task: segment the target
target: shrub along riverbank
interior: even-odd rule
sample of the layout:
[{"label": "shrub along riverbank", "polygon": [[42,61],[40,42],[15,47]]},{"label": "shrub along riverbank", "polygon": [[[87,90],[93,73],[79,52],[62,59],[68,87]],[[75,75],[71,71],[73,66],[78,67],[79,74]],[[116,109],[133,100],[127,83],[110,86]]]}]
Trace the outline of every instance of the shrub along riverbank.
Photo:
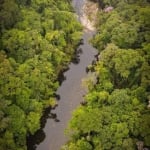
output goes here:
[{"label": "shrub along riverbank", "polygon": [[99,13],[99,22],[97,28],[98,31],[96,35],[92,40],[92,44],[98,49],[100,54],[96,63],[92,68],[97,76],[97,84],[88,83],[89,91],[85,98],[86,102],[73,112],[73,116],[70,122],[67,130],[71,137],[71,140],[61,149],[70,150],[132,150],[150,147],[150,104],[150,48],[150,5],[149,1],[133,0],[126,1],[122,0],[104,0],[100,3],[103,3],[105,9],[110,5],[112,10],[108,11],[101,10]]},{"label": "shrub along riverbank", "polygon": [[26,137],[30,134],[34,134],[40,127],[40,119],[46,107],[54,107],[56,103],[55,98],[55,92],[59,85],[58,78],[59,73],[65,69],[73,56],[74,52],[82,33],[82,27],[77,21],[75,16],[72,12],[70,1],[66,0],[50,0],[46,1],[36,0],[37,1],[25,0],[20,1],[16,0],[1,0],[0,3],[0,65],[0,135],[0,150],[23,150],[27,149],[26,144]]}]

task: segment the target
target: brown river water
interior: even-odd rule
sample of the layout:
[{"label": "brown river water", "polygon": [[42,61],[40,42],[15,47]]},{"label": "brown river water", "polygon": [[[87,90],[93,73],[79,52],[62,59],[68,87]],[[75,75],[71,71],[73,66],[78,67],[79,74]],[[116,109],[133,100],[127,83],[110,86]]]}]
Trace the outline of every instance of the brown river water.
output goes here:
[{"label": "brown river water", "polygon": [[[64,80],[59,88],[58,87],[57,94],[61,97],[58,101],[58,107],[57,107],[53,110],[47,110],[49,113],[46,114],[42,120],[43,120],[43,128],[39,130],[36,134],[28,139],[28,150],[60,150],[61,146],[66,143],[68,139],[67,136],[65,136],[64,132],[71,117],[72,112],[83,101],[83,96],[84,96],[86,92],[82,85],[82,80],[87,77],[86,68],[89,64],[90,65],[95,58],[94,56],[97,54],[97,50],[92,47],[88,42],[90,38],[94,35],[94,31],[86,30],[83,34],[83,45],[80,45],[82,52],[79,57],[80,60],[78,64],[72,63],[70,63],[68,71],[64,72],[64,77],[65,75],[66,80]],[[77,15],[79,16],[79,20],[80,20],[83,13],[82,9],[84,4],[86,0],[73,0],[72,3]]]}]

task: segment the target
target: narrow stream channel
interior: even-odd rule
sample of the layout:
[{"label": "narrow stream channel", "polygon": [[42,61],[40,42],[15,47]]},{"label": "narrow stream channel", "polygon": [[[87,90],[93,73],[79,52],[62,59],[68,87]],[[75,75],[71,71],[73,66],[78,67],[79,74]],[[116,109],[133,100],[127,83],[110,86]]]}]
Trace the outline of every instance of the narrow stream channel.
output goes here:
[{"label": "narrow stream channel", "polygon": [[[82,38],[83,38],[84,44],[80,46],[83,52],[80,56],[80,62],[77,64],[71,63],[69,66],[69,70],[64,73],[64,75],[66,79],[57,90],[57,94],[60,95],[60,99],[58,102],[58,107],[50,112],[53,114],[58,117],[57,118],[57,119],[48,118],[44,127],[40,132],[38,136],[39,136],[39,140],[41,143],[34,145],[32,145],[34,142],[29,143],[28,148],[28,150],[60,150],[60,147],[67,141],[67,137],[64,134],[64,130],[66,129],[69,119],[70,121],[72,111],[78,106],[79,106],[81,101],[83,101],[83,96],[85,93],[85,89],[82,87],[81,82],[82,84],[82,79],[86,77],[87,75],[86,71],[86,67],[91,64],[94,59],[96,58],[93,56],[97,54],[97,50],[92,47],[89,43],[88,40],[94,35],[94,31],[85,31]],[[79,16],[79,20],[82,13],[83,4],[84,4],[86,0],[73,0],[72,4],[75,9],[77,14]],[[30,139],[32,140],[34,141],[34,139]],[[36,143],[38,143],[37,140]]]}]

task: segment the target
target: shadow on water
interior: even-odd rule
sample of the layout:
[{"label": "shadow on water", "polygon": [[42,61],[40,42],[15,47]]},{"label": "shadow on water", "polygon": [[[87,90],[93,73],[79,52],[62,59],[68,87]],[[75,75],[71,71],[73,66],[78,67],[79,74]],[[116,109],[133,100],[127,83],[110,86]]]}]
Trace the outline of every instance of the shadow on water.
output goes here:
[{"label": "shadow on water", "polygon": [[[84,44],[84,39],[81,39],[78,44],[73,56],[71,62],[74,64],[79,64],[80,62],[80,56],[83,52],[82,48],[80,46]],[[66,79],[66,75],[65,77],[64,72],[68,71],[70,69],[69,66],[67,67],[60,72],[58,76],[59,85],[61,85]]]},{"label": "shadow on water", "polygon": [[33,135],[29,135],[27,138],[27,146],[28,150],[36,150],[37,146],[36,145],[40,144],[43,140],[44,142],[44,140],[46,136],[43,130],[44,127],[46,123],[46,120],[49,118],[50,108],[49,108],[45,110],[43,116],[45,116],[41,118],[41,128]]},{"label": "shadow on water", "polygon": [[80,56],[83,52],[82,47],[81,49],[81,45],[84,45],[84,39],[81,39],[78,44],[77,47],[77,48],[74,53],[74,55],[72,59],[72,63],[75,64],[79,64],[80,62]]},{"label": "shadow on water", "polygon": [[[70,69],[69,66],[67,66],[61,71],[60,72],[58,75],[57,79],[59,83],[60,87],[61,85],[66,79],[66,75],[65,77],[64,72],[68,71]],[[56,96],[56,98],[57,98],[57,97]]]},{"label": "shadow on water", "polygon": [[[27,146],[28,150],[36,150],[37,146],[38,145],[42,142],[43,142],[46,137],[46,135],[43,129],[44,128],[47,121],[47,119],[52,119],[56,122],[60,122],[61,121],[57,118],[57,114],[55,113],[53,113],[51,112],[52,108],[47,108],[44,112],[43,117],[41,119],[41,128],[33,135],[29,135],[27,138]],[[56,96],[58,97],[57,101],[58,100],[60,99],[60,96],[56,94]]]}]

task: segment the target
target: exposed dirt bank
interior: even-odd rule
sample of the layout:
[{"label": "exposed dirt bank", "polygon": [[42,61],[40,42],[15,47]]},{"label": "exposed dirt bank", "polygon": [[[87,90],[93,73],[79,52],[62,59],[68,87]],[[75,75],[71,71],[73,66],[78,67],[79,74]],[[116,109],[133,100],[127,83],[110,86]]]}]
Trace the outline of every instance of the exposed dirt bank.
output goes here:
[{"label": "exposed dirt bank", "polygon": [[95,26],[97,21],[98,13],[98,4],[90,1],[88,0],[86,0],[86,1],[83,7],[83,13],[80,19],[82,24],[85,28],[85,29],[89,30],[94,31],[96,30]]}]

